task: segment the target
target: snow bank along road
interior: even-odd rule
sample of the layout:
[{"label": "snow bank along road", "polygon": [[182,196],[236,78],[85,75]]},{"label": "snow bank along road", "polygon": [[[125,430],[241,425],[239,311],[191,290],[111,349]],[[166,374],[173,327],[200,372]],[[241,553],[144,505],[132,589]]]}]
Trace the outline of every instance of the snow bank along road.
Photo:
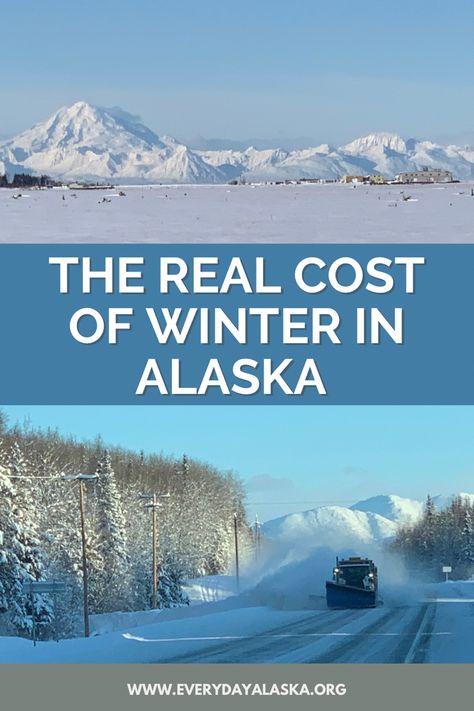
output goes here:
[{"label": "snow bank along road", "polygon": [[303,242],[307,243],[448,242],[474,242],[474,184],[358,186],[336,184],[215,186],[193,185],[122,187],[118,190],[77,191],[70,190],[20,191],[0,188],[0,242],[40,242],[204,243],[260,243]]},{"label": "snow bank along road", "polygon": [[40,642],[35,648],[29,640],[9,637],[0,638],[0,663],[327,663],[474,663],[474,581],[430,586],[425,599],[406,601],[402,604],[389,602],[375,609],[330,611],[324,608],[322,598],[319,610],[278,610],[262,607],[242,607],[245,598],[235,598],[184,609],[168,610],[161,613],[139,613],[134,625],[132,612],[118,624],[102,627],[116,630],[86,639],[73,639],[56,642]]}]

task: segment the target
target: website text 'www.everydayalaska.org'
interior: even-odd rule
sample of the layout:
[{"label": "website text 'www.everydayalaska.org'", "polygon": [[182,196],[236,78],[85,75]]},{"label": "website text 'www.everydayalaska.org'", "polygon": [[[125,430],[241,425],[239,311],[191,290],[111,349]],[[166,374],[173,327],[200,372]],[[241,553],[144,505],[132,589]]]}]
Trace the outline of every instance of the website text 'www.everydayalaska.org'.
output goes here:
[{"label": "website text 'www.everydayalaska.org'", "polygon": [[253,696],[345,696],[348,687],[342,683],[322,683],[310,684],[294,682],[268,683],[249,683],[237,682],[229,683],[223,682],[217,683],[189,682],[157,683],[127,683],[127,689],[130,696]]}]

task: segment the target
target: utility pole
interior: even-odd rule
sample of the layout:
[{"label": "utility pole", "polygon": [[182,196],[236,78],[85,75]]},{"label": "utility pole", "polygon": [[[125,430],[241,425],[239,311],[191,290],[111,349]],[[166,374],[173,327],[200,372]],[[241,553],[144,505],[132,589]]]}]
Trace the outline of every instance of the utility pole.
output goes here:
[{"label": "utility pole", "polygon": [[155,610],[157,607],[158,576],[157,565],[157,520],[156,511],[158,504],[155,492],[153,495],[152,508],[152,554],[153,576],[152,606]]},{"label": "utility pole", "polygon": [[158,555],[157,557],[158,543],[157,509],[162,505],[158,500],[160,498],[169,498],[171,494],[156,494],[156,492],[152,494],[144,494],[139,498],[146,499],[150,502],[145,505],[145,507],[151,509],[152,513],[152,595],[152,608],[156,609],[158,606]]},{"label": "utility pole", "polygon": [[80,527],[81,531],[82,557],[83,593],[84,638],[90,637],[89,611],[88,598],[88,579],[87,556],[87,544],[85,522],[85,482],[96,480],[99,476],[96,474],[79,474],[65,475],[62,478],[67,481],[77,481],[79,486]]},{"label": "utility pole", "polygon": [[240,581],[239,560],[239,556],[238,533],[238,518],[236,513],[234,513],[234,533],[235,555],[235,565],[236,585],[236,589],[238,594],[240,591]]},{"label": "utility pole", "polygon": [[258,519],[258,516],[256,515],[254,527],[254,535],[255,553],[255,557],[257,561],[260,555],[261,543],[261,525]]},{"label": "utility pole", "polygon": [[84,480],[79,480],[79,494],[80,510],[81,530],[82,552],[83,591],[83,602],[84,624],[84,633],[85,637],[89,637],[90,633],[89,622],[88,591],[88,579],[87,560],[86,541],[85,522],[84,499]]}]

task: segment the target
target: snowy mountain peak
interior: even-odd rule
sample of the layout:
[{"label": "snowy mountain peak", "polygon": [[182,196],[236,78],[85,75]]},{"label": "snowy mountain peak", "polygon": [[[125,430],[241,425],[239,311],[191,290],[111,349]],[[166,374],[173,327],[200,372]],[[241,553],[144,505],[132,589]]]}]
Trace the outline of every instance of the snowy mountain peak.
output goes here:
[{"label": "snowy mountain peak", "polygon": [[79,101],[70,106],[63,107],[56,112],[47,120],[24,132],[9,143],[28,149],[30,153],[43,151],[60,147],[64,149],[75,146],[94,149],[120,145],[125,150],[135,147],[148,148],[161,144],[158,136],[143,125],[138,118],[118,108],[107,109],[94,106],[83,101]]},{"label": "snowy mountain peak", "polygon": [[267,522],[263,525],[263,533],[265,537],[289,542],[306,541],[308,546],[333,544],[336,542],[341,546],[357,544],[369,544],[380,541],[395,534],[396,524],[392,521],[376,513],[359,511],[340,506],[324,506],[303,512],[290,514]]},{"label": "snowy mountain peak", "polygon": [[84,101],[78,101],[55,112],[50,118],[17,136],[0,147],[0,160],[12,171],[22,171],[47,174],[67,179],[134,179],[138,181],[179,182],[223,182],[221,173],[203,161],[201,157],[173,139],[168,137],[163,140],[141,122],[140,118],[129,113],[118,107],[108,108],[94,106]]},{"label": "snowy mountain peak", "polygon": [[381,495],[372,497],[358,502],[350,507],[353,510],[376,513],[394,522],[403,522],[414,521],[422,514],[423,508],[423,502],[416,500],[401,497],[397,495],[392,494],[390,495]]},{"label": "snowy mountain peak", "polygon": [[71,117],[86,113],[93,114],[95,110],[95,107],[85,101],[80,101],[76,102],[70,106],[62,107],[58,113],[61,112],[69,114]]},{"label": "snowy mountain peak", "polygon": [[354,154],[364,154],[376,150],[388,149],[398,153],[407,153],[407,144],[403,138],[396,134],[384,132],[378,132],[356,139],[343,147],[347,153]]}]

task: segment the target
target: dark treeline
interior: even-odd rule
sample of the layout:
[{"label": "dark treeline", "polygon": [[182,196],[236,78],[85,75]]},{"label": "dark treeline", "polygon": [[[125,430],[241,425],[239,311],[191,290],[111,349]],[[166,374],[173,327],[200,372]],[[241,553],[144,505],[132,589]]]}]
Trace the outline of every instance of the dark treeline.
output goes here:
[{"label": "dark treeline", "polygon": [[[32,622],[31,604],[21,589],[26,580],[54,579],[67,582],[68,594],[61,597],[56,621],[64,637],[79,630],[82,586],[81,547],[77,482],[64,480],[64,475],[95,473],[98,479],[85,483],[88,566],[90,577],[90,608],[92,613],[145,609],[151,606],[152,556],[151,515],[142,494],[169,494],[158,510],[158,600],[160,607],[188,602],[182,586],[186,578],[227,572],[233,564],[234,514],[237,518],[242,553],[251,546],[251,538],[246,520],[243,487],[231,472],[221,472],[209,465],[183,456],[178,460],[159,454],[147,455],[116,447],[106,449],[101,439],[85,443],[61,436],[55,431],[36,431],[27,426],[10,428],[0,416],[0,531],[4,534],[0,548],[0,634],[29,634]],[[35,614],[42,636],[52,635],[53,609],[47,595],[37,599]]]},{"label": "dark treeline", "polygon": [[18,173],[13,176],[11,180],[9,180],[8,176],[0,174],[0,188],[43,188],[59,186],[63,183],[54,180],[54,179],[46,175],[37,176],[23,173]]},{"label": "dark treeline", "polygon": [[442,567],[446,565],[452,567],[452,578],[469,579],[474,573],[474,506],[469,499],[458,496],[444,509],[437,511],[432,499],[428,495],[423,516],[414,524],[402,526],[392,544],[393,549],[403,555],[410,569],[419,572],[429,579],[436,580],[443,578]]}]

